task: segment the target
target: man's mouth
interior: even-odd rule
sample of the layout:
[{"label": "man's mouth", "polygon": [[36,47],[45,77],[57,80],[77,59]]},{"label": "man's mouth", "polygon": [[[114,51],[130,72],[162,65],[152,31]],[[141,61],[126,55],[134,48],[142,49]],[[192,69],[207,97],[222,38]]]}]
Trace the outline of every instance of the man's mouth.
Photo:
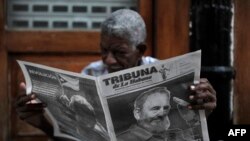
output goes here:
[{"label": "man's mouth", "polygon": [[164,119],[164,117],[163,116],[160,116],[152,118],[152,121],[163,121]]},{"label": "man's mouth", "polygon": [[156,122],[163,122],[163,120],[161,119],[156,119],[152,121]]},{"label": "man's mouth", "polygon": [[119,71],[123,69],[121,66],[110,66],[112,67],[108,67],[108,69],[110,73]]}]

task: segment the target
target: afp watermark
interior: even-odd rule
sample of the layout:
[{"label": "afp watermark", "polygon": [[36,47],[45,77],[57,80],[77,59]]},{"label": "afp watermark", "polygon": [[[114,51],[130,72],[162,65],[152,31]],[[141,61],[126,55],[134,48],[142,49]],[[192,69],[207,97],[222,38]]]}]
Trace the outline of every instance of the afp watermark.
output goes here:
[{"label": "afp watermark", "polygon": [[241,141],[247,139],[249,140],[250,136],[250,125],[231,125],[229,126],[228,126],[224,132],[224,140],[226,141],[230,140],[229,141],[233,140],[233,141],[237,140]]},{"label": "afp watermark", "polygon": [[233,136],[242,136],[246,135],[247,131],[247,129],[230,129],[228,133],[228,137]]}]

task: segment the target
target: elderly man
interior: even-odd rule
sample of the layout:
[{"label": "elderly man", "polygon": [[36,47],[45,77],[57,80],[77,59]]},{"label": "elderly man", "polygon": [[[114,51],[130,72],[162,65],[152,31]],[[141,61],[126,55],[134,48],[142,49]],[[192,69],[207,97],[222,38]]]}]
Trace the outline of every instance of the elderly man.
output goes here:
[{"label": "elderly man", "polygon": [[[153,63],[156,59],[149,57],[142,57],[146,49],[145,38],[146,40],[146,29],[145,24],[141,16],[137,12],[130,10],[126,9],[122,9],[114,12],[103,22],[101,29],[101,37],[100,44],[102,60],[92,63],[84,69],[81,73],[95,76],[99,76],[105,74],[115,72],[121,70],[130,68],[141,65]],[[19,92],[21,93],[16,102],[16,107],[19,117],[34,126],[42,130],[51,137],[53,137],[53,127],[47,122],[42,113],[45,106],[44,104],[33,104],[28,102],[35,98],[35,94],[26,96],[25,93],[25,84],[21,82]],[[209,112],[213,110],[216,106],[216,92],[210,84],[207,79],[201,79],[199,84],[194,85],[193,91],[193,95],[190,96],[190,99],[194,101],[193,104],[188,106],[191,109],[204,109]],[[195,102],[197,101],[203,101],[201,102]]]}]

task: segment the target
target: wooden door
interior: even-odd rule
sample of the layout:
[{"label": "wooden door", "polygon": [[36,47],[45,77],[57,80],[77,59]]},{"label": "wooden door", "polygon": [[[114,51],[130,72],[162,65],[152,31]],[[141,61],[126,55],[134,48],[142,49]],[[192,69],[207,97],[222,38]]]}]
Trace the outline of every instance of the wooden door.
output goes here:
[{"label": "wooden door", "polygon": [[185,54],[185,53],[189,52],[189,10],[190,0],[159,0],[155,1],[155,14],[154,19],[155,23],[154,30],[155,35],[154,38],[154,54],[157,58],[161,59],[165,59],[179,55]]}]

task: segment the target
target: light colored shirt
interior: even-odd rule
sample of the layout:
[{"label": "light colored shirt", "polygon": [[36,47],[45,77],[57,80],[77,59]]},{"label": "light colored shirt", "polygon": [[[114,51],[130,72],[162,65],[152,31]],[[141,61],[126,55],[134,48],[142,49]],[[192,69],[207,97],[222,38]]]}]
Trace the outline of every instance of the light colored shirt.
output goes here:
[{"label": "light colored shirt", "polygon": [[[91,63],[83,69],[81,73],[84,74],[90,75],[93,76],[98,76],[106,74],[108,74],[108,71],[106,66],[103,62],[102,60],[98,60],[100,61],[96,61]],[[144,65],[153,63],[157,61],[157,59],[147,56],[148,57],[142,57],[142,60],[140,65]]]}]

